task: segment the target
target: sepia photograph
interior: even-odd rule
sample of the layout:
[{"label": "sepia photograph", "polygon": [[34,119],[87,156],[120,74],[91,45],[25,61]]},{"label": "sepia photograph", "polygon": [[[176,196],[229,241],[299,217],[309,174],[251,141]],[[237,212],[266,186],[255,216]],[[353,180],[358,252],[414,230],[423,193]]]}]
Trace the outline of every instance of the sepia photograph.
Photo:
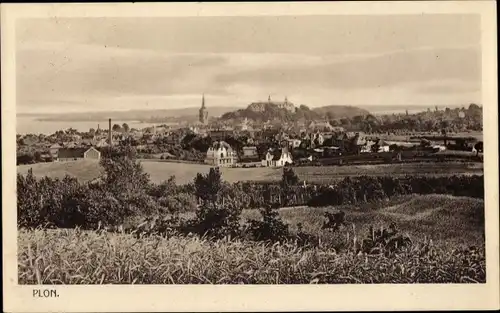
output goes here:
[{"label": "sepia photograph", "polygon": [[163,285],[219,285],[227,289],[243,285],[333,285],[339,290],[347,285],[397,287],[411,285],[489,286],[486,303],[498,303],[498,260],[487,254],[488,245],[498,252],[498,157],[496,84],[488,71],[484,56],[496,46],[494,27],[486,32],[484,12],[493,7],[479,0],[476,11],[444,11],[455,2],[450,1],[435,12],[390,13],[391,5],[370,5],[387,10],[371,15],[368,2],[356,14],[334,10],[342,4],[296,3],[317,9],[306,15],[289,3],[252,3],[242,4],[189,3],[168,14],[152,14],[155,4],[124,5],[123,16],[108,5],[62,5],[59,11],[43,5],[23,16],[23,6],[10,5],[10,16],[2,9],[2,81],[10,79],[8,101],[2,94],[2,139],[10,141],[2,146],[3,194],[12,197],[3,203],[4,228],[7,214],[14,231],[8,234],[12,250],[4,251],[13,262],[10,284],[27,289],[28,301],[64,301],[64,286]]}]

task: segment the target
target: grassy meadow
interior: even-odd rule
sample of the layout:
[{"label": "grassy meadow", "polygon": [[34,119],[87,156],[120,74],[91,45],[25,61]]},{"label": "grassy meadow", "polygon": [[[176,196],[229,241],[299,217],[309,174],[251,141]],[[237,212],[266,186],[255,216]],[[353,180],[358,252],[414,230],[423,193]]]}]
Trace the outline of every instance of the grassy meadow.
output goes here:
[{"label": "grassy meadow", "polygon": [[[393,176],[418,175],[430,175],[435,176],[483,174],[483,163],[459,163],[447,162],[445,163],[417,163],[395,164],[365,165],[357,165],[318,167],[297,167],[293,169],[301,179],[309,182],[324,183],[350,176],[366,175],[371,176],[389,175]],[[34,175],[39,177],[46,176],[54,178],[62,178],[66,175],[78,178],[82,182],[91,180],[99,176],[101,169],[98,162],[94,160],[77,160],[79,161],[43,163],[16,166],[18,173],[25,174],[32,167]],[[144,171],[149,174],[152,182],[159,183],[168,179],[171,175],[175,175],[177,183],[182,184],[192,182],[197,173],[208,173],[210,165],[196,164],[181,164],[168,162],[142,161]],[[221,168],[224,179],[229,182],[246,181],[280,181],[282,174],[282,168]]]},{"label": "grassy meadow", "polygon": [[[408,195],[377,203],[367,203],[360,206],[347,205],[336,207],[321,208],[301,207],[280,209],[280,215],[294,230],[297,223],[302,223],[304,229],[319,236],[321,241],[319,246],[312,248],[302,247],[290,242],[271,244],[226,239],[211,241],[203,238],[186,236],[136,238],[130,235],[71,229],[20,231],[18,237],[19,284],[240,284],[378,283],[485,283],[484,228],[484,200],[433,194],[428,195]],[[391,222],[396,222],[401,232],[409,235],[413,241],[413,246],[393,255],[363,255],[354,253],[354,245],[365,236],[369,225],[386,225]],[[340,209],[346,212],[347,225],[335,233],[320,230],[323,221],[323,212]],[[258,212],[254,210],[245,210],[241,218],[258,218]]]}]

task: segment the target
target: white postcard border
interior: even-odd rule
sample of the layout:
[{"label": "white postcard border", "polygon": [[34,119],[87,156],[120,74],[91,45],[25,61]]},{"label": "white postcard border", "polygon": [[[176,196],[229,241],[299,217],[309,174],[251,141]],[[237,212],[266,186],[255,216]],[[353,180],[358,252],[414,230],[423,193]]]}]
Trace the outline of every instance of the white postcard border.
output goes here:
[{"label": "white postcard border", "polygon": [[[491,309],[499,307],[499,269],[498,148],[498,115],[496,30],[495,1],[471,1],[381,2],[341,2],[249,3],[121,4],[6,4],[1,4],[2,58],[2,173],[4,310],[11,312],[39,312],[56,311],[79,312],[104,311],[114,312],[127,311],[247,311],[364,310],[392,310],[467,309]],[[17,18],[36,17],[72,17],[125,16],[147,17],[154,16],[214,16],[275,15],[425,14],[433,13],[452,14],[465,13],[480,14],[482,22],[482,89],[483,95],[485,156],[484,160],[485,176],[487,283],[479,285],[432,284],[412,285],[254,285],[248,286],[204,285],[64,286],[53,286],[59,292],[59,298],[32,298],[33,286],[17,286],[17,257],[16,196],[15,138],[15,89],[15,22]]]}]

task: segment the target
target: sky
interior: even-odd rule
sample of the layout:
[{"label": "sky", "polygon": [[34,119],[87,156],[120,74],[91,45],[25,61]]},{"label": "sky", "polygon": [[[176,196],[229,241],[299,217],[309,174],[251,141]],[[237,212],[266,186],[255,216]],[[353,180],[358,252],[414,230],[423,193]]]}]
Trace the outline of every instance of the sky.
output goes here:
[{"label": "sky", "polygon": [[314,107],[329,105],[361,105],[367,107],[394,105],[457,105],[481,102],[481,64],[480,15],[421,15],[299,16],[123,18],[86,18],[28,19],[18,20],[16,27],[16,60],[17,112],[71,112],[84,111],[174,108],[200,106],[203,92],[208,106],[245,106],[252,102],[271,98],[278,101],[287,96],[289,101]]}]

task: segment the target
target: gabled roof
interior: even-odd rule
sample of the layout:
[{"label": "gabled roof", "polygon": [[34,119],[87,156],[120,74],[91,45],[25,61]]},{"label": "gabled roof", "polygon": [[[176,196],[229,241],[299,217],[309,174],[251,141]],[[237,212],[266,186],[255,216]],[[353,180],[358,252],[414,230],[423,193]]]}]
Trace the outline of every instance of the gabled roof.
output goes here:
[{"label": "gabled roof", "polygon": [[92,146],[88,147],[90,148],[84,148],[87,149],[83,152],[85,153],[89,151],[90,150],[94,150],[98,152],[98,153],[102,152],[100,150]]},{"label": "gabled roof", "polygon": [[231,146],[226,142],[224,141],[217,141],[212,144],[211,148],[216,150],[219,149],[224,148],[228,150],[232,150]]},{"label": "gabled roof", "polygon": [[282,155],[289,152],[287,148],[286,147],[279,149],[275,149],[268,152],[273,156],[273,160],[277,161],[277,160],[281,159]]}]

